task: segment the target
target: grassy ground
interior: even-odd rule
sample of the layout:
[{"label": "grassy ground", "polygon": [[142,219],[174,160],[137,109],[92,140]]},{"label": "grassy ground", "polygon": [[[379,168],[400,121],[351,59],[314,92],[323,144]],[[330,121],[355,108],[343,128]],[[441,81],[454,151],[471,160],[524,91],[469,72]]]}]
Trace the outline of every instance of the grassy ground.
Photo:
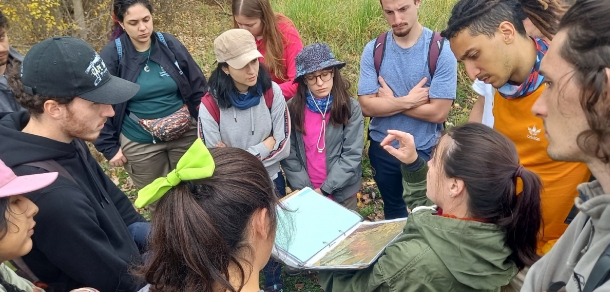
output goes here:
[{"label": "grassy ground", "polygon": [[[347,66],[342,71],[352,85],[352,94],[356,94],[360,56],[365,44],[388,28],[377,0],[272,0],[274,10],[283,14],[292,19],[300,33],[305,45],[315,42],[324,42],[329,44],[338,59],[347,62]],[[209,0],[203,4],[188,1],[181,11],[175,11],[171,18],[155,17],[155,28],[175,35],[184,43],[208,77],[214,68],[213,39],[222,32],[232,27],[232,17],[227,13],[231,6],[221,1]],[[361,215],[370,220],[378,220],[383,218],[382,210],[383,206],[377,189],[372,179],[373,172],[366,154],[363,158],[364,178],[363,186],[359,196],[359,206]],[[422,2],[420,9],[420,21],[426,26],[435,30],[441,30],[446,22],[451,8],[457,0],[429,0]],[[460,67],[458,82],[457,99],[450,114],[449,123],[456,125],[464,122],[475,98],[469,88],[470,82]],[[322,291],[317,284],[317,273],[305,273],[299,276],[285,278],[285,291]],[[123,168],[110,168],[101,155],[97,154],[102,166],[118,186],[126,192],[130,198],[135,199],[136,189]],[[150,215],[146,210],[140,210],[148,219]]]}]

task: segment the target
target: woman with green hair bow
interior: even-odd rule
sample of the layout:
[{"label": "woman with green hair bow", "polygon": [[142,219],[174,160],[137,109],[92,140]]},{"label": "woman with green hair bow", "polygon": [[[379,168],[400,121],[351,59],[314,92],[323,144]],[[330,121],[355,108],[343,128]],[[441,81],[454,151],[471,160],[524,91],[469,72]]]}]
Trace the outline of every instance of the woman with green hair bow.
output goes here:
[{"label": "woman with green hair bow", "polygon": [[262,163],[245,150],[228,147],[207,149],[199,138],[178,162],[177,167],[165,177],[159,178],[139,192],[135,205],[141,208],[158,200],[157,208],[152,217],[152,228],[149,240],[149,255],[142,266],[135,271],[149,284],[140,291],[228,291],[259,292],[259,273],[269,259],[275,238],[277,222],[276,209],[278,202],[274,186]]}]

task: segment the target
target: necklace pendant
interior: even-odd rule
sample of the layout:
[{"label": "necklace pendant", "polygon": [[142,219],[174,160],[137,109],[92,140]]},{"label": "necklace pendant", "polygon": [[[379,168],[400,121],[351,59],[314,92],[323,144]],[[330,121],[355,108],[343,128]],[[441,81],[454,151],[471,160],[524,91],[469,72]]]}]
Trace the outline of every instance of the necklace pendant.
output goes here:
[{"label": "necklace pendant", "polygon": [[144,71],[148,73],[149,71],[150,73],[150,69],[147,63],[144,68]]}]

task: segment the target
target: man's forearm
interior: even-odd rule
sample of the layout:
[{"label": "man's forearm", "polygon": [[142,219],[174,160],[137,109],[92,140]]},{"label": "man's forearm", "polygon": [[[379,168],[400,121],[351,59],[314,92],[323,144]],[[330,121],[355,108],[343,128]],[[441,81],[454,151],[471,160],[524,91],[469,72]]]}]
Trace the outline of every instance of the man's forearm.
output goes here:
[{"label": "man's forearm", "polygon": [[416,104],[408,100],[406,96],[401,97],[397,98],[391,97],[378,97],[374,95],[364,95],[359,97],[359,102],[361,106],[362,110],[364,116],[375,117],[386,117],[394,115],[405,111],[413,108],[417,106]]},{"label": "man's forearm", "polygon": [[402,111],[401,113],[410,117],[429,122],[438,124],[442,123],[447,119],[451,106],[452,100],[448,99],[446,100],[437,100],[435,101],[431,100],[431,102],[420,106]]}]

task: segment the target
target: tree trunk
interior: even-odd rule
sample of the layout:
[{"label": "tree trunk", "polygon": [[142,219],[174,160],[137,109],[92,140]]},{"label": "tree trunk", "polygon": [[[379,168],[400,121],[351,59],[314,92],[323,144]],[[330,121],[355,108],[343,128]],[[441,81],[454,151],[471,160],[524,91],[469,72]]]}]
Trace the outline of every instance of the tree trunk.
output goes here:
[{"label": "tree trunk", "polygon": [[82,39],[86,41],[87,39],[87,30],[86,26],[82,0],[72,0],[73,7],[74,11],[74,17],[77,27],[75,32],[77,37]]}]

